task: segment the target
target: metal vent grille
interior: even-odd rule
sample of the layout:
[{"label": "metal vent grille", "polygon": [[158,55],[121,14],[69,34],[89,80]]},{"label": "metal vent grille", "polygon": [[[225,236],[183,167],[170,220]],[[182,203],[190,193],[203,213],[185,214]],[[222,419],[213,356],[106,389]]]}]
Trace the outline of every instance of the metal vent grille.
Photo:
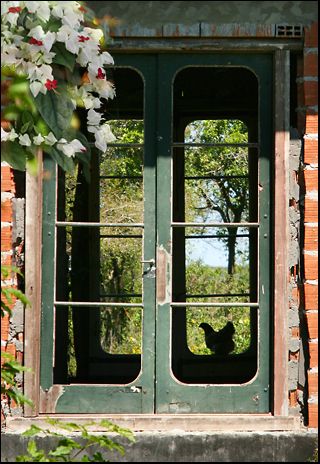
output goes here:
[{"label": "metal vent grille", "polygon": [[276,36],[279,37],[302,37],[303,35],[303,26],[301,25],[277,25],[276,28]]}]

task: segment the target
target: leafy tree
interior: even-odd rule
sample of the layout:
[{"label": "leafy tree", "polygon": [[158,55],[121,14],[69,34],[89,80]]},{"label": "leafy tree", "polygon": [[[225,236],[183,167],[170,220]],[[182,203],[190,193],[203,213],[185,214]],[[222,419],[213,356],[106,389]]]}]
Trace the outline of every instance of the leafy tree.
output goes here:
[{"label": "leafy tree", "polygon": [[[186,196],[188,203],[187,213],[191,221],[198,217],[203,221],[211,222],[216,220],[228,223],[237,223],[248,219],[249,188],[247,175],[248,171],[248,153],[246,148],[239,147],[218,146],[214,147],[205,147],[189,149],[186,154],[186,175],[191,177],[204,176],[208,178],[189,181]],[[239,120],[205,120],[194,122],[188,125],[186,131],[186,141],[194,143],[240,144],[248,142],[248,135],[246,126]],[[220,228],[216,234],[221,236],[221,241],[228,247],[228,273],[233,275],[236,259],[236,243],[238,227]],[[222,238],[225,234],[228,238]]]}]

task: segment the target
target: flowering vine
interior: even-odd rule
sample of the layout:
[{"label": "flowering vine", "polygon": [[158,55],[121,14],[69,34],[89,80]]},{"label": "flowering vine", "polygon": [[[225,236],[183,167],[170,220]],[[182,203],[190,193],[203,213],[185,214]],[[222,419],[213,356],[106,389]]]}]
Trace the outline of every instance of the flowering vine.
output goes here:
[{"label": "flowering vine", "polygon": [[[23,77],[27,80],[34,104],[42,120],[43,124],[36,124],[34,115],[29,111],[22,112],[21,117],[9,127],[1,128],[1,140],[4,144],[4,159],[11,159],[9,154],[15,153],[14,168],[21,168],[22,146],[24,154],[28,158],[36,157],[37,148],[40,147],[50,155],[66,170],[72,170],[76,158],[85,160],[84,155],[89,155],[90,146],[84,134],[72,128],[72,116],[77,106],[87,109],[87,131],[93,134],[95,147],[105,153],[108,142],[115,140],[110,127],[99,111],[106,100],[115,98],[115,90],[112,82],[108,80],[106,67],[113,64],[113,57],[106,51],[102,51],[103,32],[98,28],[87,27],[87,20],[91,12],[79,2],[73,1],[1,1],[1,67]],[[21,155],[18,161],[17,153]]]}]

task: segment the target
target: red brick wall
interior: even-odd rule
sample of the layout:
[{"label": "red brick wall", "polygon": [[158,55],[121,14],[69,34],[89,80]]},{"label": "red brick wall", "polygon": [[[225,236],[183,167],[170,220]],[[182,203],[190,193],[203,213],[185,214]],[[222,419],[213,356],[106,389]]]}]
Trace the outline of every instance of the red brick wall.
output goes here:
[{"label": "red brick wall", "polygon": [[[12,264],[12,202],[12,198],[14,198],[15,188],[12,171],[10,167],[2,163],[1,166],[1,264],[10,265]],[[14,343],[8,343],[9,333],[9,316],[5,315],[1,322],[1,335],[2,345],[1,350],[6,351],[16,356],[16,348]],[[3,422],[5,415],[8,411],[8,406],[6,403],[6,399],[2,397],[1,419],[1,423]],[[4,288],[12,283],[16,285],[16,278],[3,280],[3,275],[1,281],[2,288]],[[8,306],[13,309],[15,301]]]},{"label": "red brick wall", "polygon": [[304,141],[304,168],[302,185],[305,190],[303,217],[304,228],[303,259],[303,287],[300,293],[303,299],[300,303],[304,309],[308,335],[309,355],[307,376],[308,388],[308,425],[312,428],[318,428],[318,105],[318,23],[314,23],[309,27],[305,29],[305,36],[301,85],[302,85],[302,96],[300,93],[299,110],[300,131]]}]

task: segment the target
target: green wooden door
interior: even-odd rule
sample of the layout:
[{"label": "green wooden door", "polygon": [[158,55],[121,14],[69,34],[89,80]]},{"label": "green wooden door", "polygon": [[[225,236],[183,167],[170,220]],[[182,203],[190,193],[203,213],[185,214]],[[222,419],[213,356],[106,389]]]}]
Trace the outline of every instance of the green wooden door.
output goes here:
[{"label": "green wooden door", "polygon": [[[51,181],[44,183],[43,307],[42,314],[41,389],[47,394],[53,391],[55,385],[62,385],[55,401],[55,413],[260,413],[270,411],[270,320],[271,316],[270,287],[270,166],[272,151],[272,55],[212,54],[115,54],[115,82],[118,96],[109,109],[120,119],[144,120],[144,138],[141,144],[114,143],[113,150],[143,150],[143,214],[141,220],[104,222],[91,211],[82,224],[59,218],[59,198],[54,200],[56,168],[48,159],[45,165]],[[52,285],[53,279],[59,280],[59,234],[71,234],[75,244],[81,226],[88,230],[87,239],[91,246],[87,259],[78,262],[74,253],[73,265],[79,269],[85,263],[89,269],[101,266],[103,248],[96,245],[102,237],[141,237],[141,252],[137,258],[141,265],[141,299],[111,298],[106,302],[98,295],[81,297],[85,279],[70,301]],[[127,313],[140,311],[141,339],[139,353],[102,353],[95,340],[104,309]],[[200,322],[208,322],[217,332],[230,321],[235,326],[235,349],[220,353],[206,349]],[[70,380],[65,353],[70,351],[70,319],[72,323],[76,360],[84,366],[84,373],[79,372]],[[210,193],[227,194],[223,204],[229,216],[225,218],[217,206],[208,207]],[[247,127],[238,140],[229,139],[221,127],[228,127]],[[134,86],[135,75],[125,79],[128,69],[140,76],[141,86]],[[247,257],[242,262],[230,259],[231,250]],[[220,138],[209,137],[212,125],[220,128]],[[217,265],[214,256],[221,255],[227,249],[227,258]],[[98,191],[88,186],[88,198],[97,198]],[[85,274],[95,289],[95,278]],[[75,279],[81,281],[80,273],[73,273]],[[144,96],[135,98],[139,88]],[[85,237],[79,236],[80,249]]]}]

